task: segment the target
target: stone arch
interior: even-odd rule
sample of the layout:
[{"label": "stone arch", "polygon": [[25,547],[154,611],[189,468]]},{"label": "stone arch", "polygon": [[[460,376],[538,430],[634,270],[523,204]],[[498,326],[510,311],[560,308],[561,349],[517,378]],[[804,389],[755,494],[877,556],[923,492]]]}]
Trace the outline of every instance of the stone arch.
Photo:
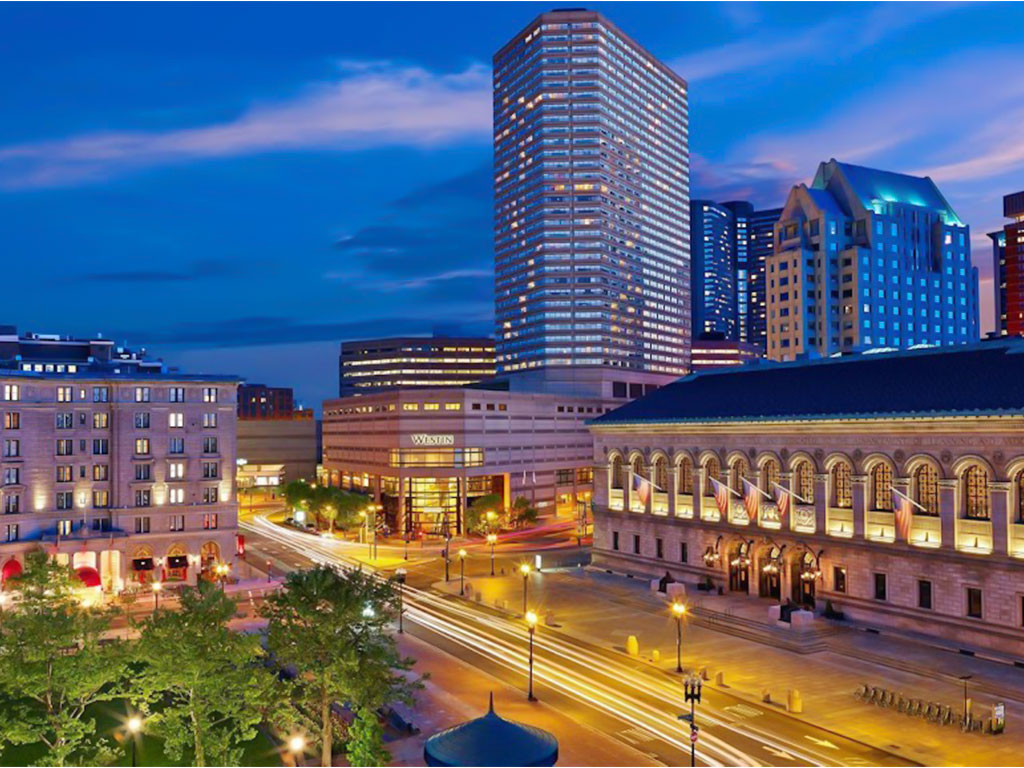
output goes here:
[{"label": "stone arch", "polygon": [[825,465],[829,478],[827,503],[836,508],[848,509],[852,508],[852,481],[854,464],[851,458],[841,453],[833,453],[826,459]]},{"label": "stone arch", "polygon": [[812,459],[805,455],[796,457],[790,464],[792,473],[790,485],[790,489],[801,499],[801,503],[811,504],[815,503],[815,465]]},{"label": "stone arch", "polygon": [[673,460],[677,473],[677,492],[682,495],[692,495],[694,491],[694,463],[692,455],[687,450],[679,450],[673,455]]},{"label": "stone arch", "polygon": [[895,464],[891,458],[883,454],[873,453],[863,459],[862,465],[868,478],[868,487],[866,488],[867,506],[869,510],[889,512],[893,511],[892,486],[896,478],[896,471]]},{"label": "stone arch", "polygon": [[625,486],[625,463],[621,452],[614,450],[609,455],[608,461],[609,481],[609,487],[615,489],[623,489]]},{"label": "stone arch", "polygon": [[1024,522],[1024,457],[1019,457],[1012,460],[1007,464],[1006,471],[1007,478],[1011,485],[1011,496],[1009,502],[1009,511],[1012,522],[1020,523]]},{"label": "stone arch", "polygon": [[792,472],[801,461],[807,461],[810,465],[812,473],[817,473],[819,470],[817,460],[809,453],[802,450],[798,450],[788,457],[787,461],[788,469]]},{"label": "stone arch", "polygon": [[716,452],[709,450],[701,451],[700,458],[700,465],[707,481],[704,487],[704,496],[714,497],[714,490],[713,485],[710,481],[711,478],[720,481],[722,476],[720,456]]},{"label": "stone arch", "polygon": [[759,454],[757,464],[760,481],[759,488],[770,496],[774,495],[773,483],[781,483],[782,461],[776,453],[771,451],[767,451]]},{"label": "stone arch", "polygon": [[669,476],[668,472],[669,464],[669,459],[666,453],[660,450],[657,450],[651,453],[651,481],[655,486],[654,490],[660,493],[667,493],[669,485]]},{"label": "stone arch", "polygon": [[744,490],[743,478],[751,480],[751,470],[750,463],[745,454],[739,451],[733,451],[728,454],[727,458],[728,478],[728,484],[736,491],[743,494]]},{"label": "stone arch", "polygon": [[958,493],[960,501],[960,507],[965,517],[976,519],[991,519],[991,489],[990,484],[996,476],[990,463],[981,457],[971,455],[959,458],[953,465],[953,474],[958,480]]}]

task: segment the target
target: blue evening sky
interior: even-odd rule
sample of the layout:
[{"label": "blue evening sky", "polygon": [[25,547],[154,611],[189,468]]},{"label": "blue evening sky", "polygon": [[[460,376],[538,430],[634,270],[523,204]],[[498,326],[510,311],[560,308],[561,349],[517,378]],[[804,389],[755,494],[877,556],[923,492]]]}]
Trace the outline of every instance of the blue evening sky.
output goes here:
[{"label": "blue evening sky", "polygon": [[[193,372],[230,372],[295,389],[313,407],[337,391],[337,341],[364,336],[449,330],[491,332],[490,56],[538,13],[556,6],[533,3],[380,3],[2,4],[0,17],[0,245],[6,286],[0,321],[27,330],[108,336],[137,345]],[[1024,4],[630,3],[591,3],[690,81],[692,194],[781,206],[791,184],[809,181],[819,161],[829,158],[931,176],[972,231],[975,260],[982,270],[983,327],[990,328],[991,251],[984,233],[1001,226],[1001,196],[1024,188],[1024,42],[1006,31],[1024,29]]]}]

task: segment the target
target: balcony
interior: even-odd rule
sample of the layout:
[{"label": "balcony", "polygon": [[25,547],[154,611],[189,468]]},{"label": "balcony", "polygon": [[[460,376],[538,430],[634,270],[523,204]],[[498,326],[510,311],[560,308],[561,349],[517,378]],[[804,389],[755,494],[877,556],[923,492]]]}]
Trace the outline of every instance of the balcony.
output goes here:
[{"label": "balcony", "polygon": [[893,512],[877,510],[870,510],[866,512],[865,529],[865,538],[872,541],[890,543],[895,542],[895,516]]},{"label": "balcony", "polygon": [[1024,523],[1014,523],[1010,526],[1008,547],[1010,555],[1015,558],[1024,558]]},{"label": "balcony", "polygon": [[656,515],[667,516],[668,514],[668,494],[661,492],[654,492],[652,495],[652,513]]},{"label": "balcony", "polygon": [[992,523],[988,520],[962,518],[957,520],[956,531],[956,549],[965,553],[986,555],[991,554],[993,549],[992,538]]},{"label": "balcony", "polygon": [[941,527],[941,518],[938,516],[915,514],[912,520],[909,543],[914,546],[929,548],[939,548],[942,542]]},{"label": "balcony", "polygon": [[792,530],[796,532],[812,534],[816,532],[817,527],[816,518],[816,511],[814,505],[806,505],[800,504],[794,506],[792,521]]},{"label": "balcony", "polygon": [[624,490],[613,488],[609,490],[609,499],[608,501],[609,509],[616,511],[623,511],[624,507]]},{"label": "balcony", "polygon": [[846,538],[852,538],[854,534],[854,514],[852,508],[833,508],[829,507],[827,511],[826,518],[826,534],[832,536]]},{"label": "balcony", "polygon": [[690,519],[694,518],[693,496],[689,494],[684,495],[677,495],[676,500],[676,516],[681,518]]}]

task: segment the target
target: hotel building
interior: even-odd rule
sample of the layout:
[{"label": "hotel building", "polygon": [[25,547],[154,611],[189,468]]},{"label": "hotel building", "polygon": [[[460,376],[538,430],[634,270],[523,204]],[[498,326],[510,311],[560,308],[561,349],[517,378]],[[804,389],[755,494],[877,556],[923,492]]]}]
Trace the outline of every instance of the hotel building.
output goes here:
[{"label": "hotel building", "polygon": [[[498,51],[493,60],[496,333],[498,374],[558,368],[607,370],[633,381],[664,383],[688,370],[690,344],[688,103],[686,82],[599,13],[576,9],[541,14]],[[598,378],[579,378],[577,388],[600,382]]]},{"label": "hotel building", "polygon": [[485,337],[456,337],[446,336],[418,337],[412,336],[342,342],[339,360],[339,397],[374,393],[401,388],[460,386],[492,378],[495,374],[495,349],[493,340]]},{"label": "hotel building", "polygon": [[[708,580],[730,592],[765,598],[766,605],[789,599],[820,611],[828,601],[854,623],[938,635],[944,639],[1019,655],[1024,633],[1024,592],[1019,581],[1024,555],[1024,340],[1006,339],[955,347],[869,353],[788,364],[756,363],[738,369],[697,373],[591,422],[595,443],[595,564],[654,577],[668,572],[690,583]],[[638,475],[654,484],[649,496],[633,490],[631,478]]]},{"label": "hotel building", "polygon": [[19,334],[7,325],[0,330],[0,579],[20,573],[27,552],[41,548],[74,567],[85,585],[111,591],[156,579],[195,583],[197,575],[234,556],[236,544],[236,508],[234,489],[237,378],[166,373],[161,363],[103,340],[77,340],[51,335]]},{"label": "hotel building", "polygon": [[768,325],[767,357],[774,360],[792,360],[804,354],[825,355],[860,349],[972,343],[979,338],[977,270],[971,264],[969,228],[957,216],[931,180],[832,161],[821,163],[811,186],[794,186],[775,228],[776,250],[767,263]]},{"label": "hotel building", "polygon": [[993,241],[993,272],[995,319],[996,332],[1001,335],[1024,335],[1024,191],[1004,196],[1004,216],[1012,220],[1001,230],[988,235]]}]

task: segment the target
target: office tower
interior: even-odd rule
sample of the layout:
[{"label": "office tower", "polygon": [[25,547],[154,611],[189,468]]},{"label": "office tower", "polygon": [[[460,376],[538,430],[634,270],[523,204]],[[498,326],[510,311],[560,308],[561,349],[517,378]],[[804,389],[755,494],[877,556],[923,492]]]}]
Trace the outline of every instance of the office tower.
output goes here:
[{"label": "office tower", "polygon": [[1003,230],[989,235],[993,240],[994,272],[993,276],[996,317],[996,332],[1002,335],[1024,335],[1024,191],[1004,196],[1004,216],[1012,220]]},{"label": "office tower", "polygon": [[709,200],[693,200],[691,206],[692,312],[694,338],[709,334],[731,340],[752,344],[763,350],[765,345],[765,307],[764,276],[765,264],[772,250],[774,224],[781,212],[781,208],[757,210],[749,202],[739,201],[719,203]]},{"label": "office tower", "polygon": [[768,358],[789,361],[805,353],[827,355],[858,349],[959,344],[978,340],[978,275],[971,263],[969,227],[961,221],[931,179],[851,165],[832,160],[820,164],[812,184],[794,186],[775,229],[776,249],[767,264],[768,324]]},{"label": "office tower", "polygon": [[339,359],[340,397],[413,387],[463,386],[491,378],[495,375],[494,341],[484,337],[460,337],[444,336],[418,337],[412,336],[342,342]]},{"label": "office tower", "polygon": [[596,11],[566,10],[542,14],[494,54],[494,141],[497,363],[500,374],[563,368],[614,371],[622,380],[633,380],[628,374],[654,374],[662,382],[688,371],[690,346],[688,105],[686,82]]}]

